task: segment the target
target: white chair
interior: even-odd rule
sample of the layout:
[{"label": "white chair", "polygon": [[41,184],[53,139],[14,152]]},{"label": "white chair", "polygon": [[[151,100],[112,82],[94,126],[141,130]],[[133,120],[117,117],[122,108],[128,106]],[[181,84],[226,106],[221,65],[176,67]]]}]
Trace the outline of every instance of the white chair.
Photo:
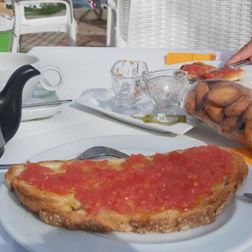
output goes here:
[{"label": "white chair", "polygon": [[[13,2],[15,17],[14,34],[16,38],[16,41],[20,41],[20,35],[25,34],[31,33],[52,32],[64,32],[69,34],[70,40],[70,45],[73,46],[76,44],[77,30],[77,23],[74,16],[73,9],[72,0],[13,0]],[[42,4],[49,4],[51,3],[60,3],[65,5],[65,12],[63,15],[55,16],[50,16],[28,19],[26,18],[25,13],[25,7],[28,6]],[[13,43],[13,50],[18,50],[19,46],[17,43]]]},{"label": "white chair", "polygon": [[107,28],[106,45],[109,46],[115,46],[116,42],[115,33],[116,35],[116,16],[117,18],[116,12],[117,4],[116,0],[108,0],[107,3]]},{"label": "white chair", "polygon": [[252,1],[250,0],[188,0],[133,0],[113,0],[117,4],[113,7],[107,6],[116,12],[116,23],[114,24],[110,21],[108,24],[109,37],[115,37],[115,42],[108,41],[108,46],[127,47],[147,47],[151,48],[155,47],[181,49],[189,49],[193,50],[200,49],[206,49],[221,50],[225,49],[232,50],[237,50],[247,42],[252,37]]}]

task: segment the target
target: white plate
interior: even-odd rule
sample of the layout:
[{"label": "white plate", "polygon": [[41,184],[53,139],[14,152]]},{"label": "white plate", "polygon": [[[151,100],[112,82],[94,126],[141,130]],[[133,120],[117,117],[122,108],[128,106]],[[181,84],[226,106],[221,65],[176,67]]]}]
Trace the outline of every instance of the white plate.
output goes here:
[{"label": "white plate", "polygon": [[58,106],[44,107],[24,108],[22,110],[22,114],[21,121],[26,121],[42,119],[49,118],[56,114],[56,113],[60,111],[61,107],[61,105],[56,105]]},{"label": "white plate", "polygon": [[[102,251],[107,252],[111,251],[130,252],[160,252],[173,251],[180,252],[185,251],[189,252],[236,251],[242,251],[252,244],[252,225],[251,210],[252,204],[241,200],[237,197],[227,209],[217,219],[215,223],[192,229],[187,231],[162,234],[157,233],[143,234],[113,232],[106,234],[91,233],[82,231],[72,231],[47,225],[42,222],[36,217],[20,205],[13,193],[8,190],[3,184],[0,190],[1,205],[0,212],[0,220],[2,225],[12,238],[29,250],[39,252],[51,252],[58,251],[65,252],[70,251],[95,252]],[[156,152],[163,152],[181,148],[181,149],[205,144],[204,143],[185,136],[168,137],[152,136],[134,136],[115,136],[85,139],[59,146],[35,156],[30,160],[35,161],[51,159],[58,159],[74,157],[84,149],[96,145],[105,145],[117,148],[123,151],[148,154]],[[251,175],[239,193],[241,193],[252,186]]]},{"label": "white plate", "polygon": [[[106,115],[121,121],[131,124],[144,128],[159,132],[168,132],[176,134],[183,134],[187,132],[194,127],[197,123],[196,121],[189,117],[187,123],[179,123],[172,125],[168,126],[155,123],[146,123],[141,120],[133,118],[132,116],[117,113],[112,110],[114,99],[114,97],[109,89],[96,88],[92,89],[85,90],[82,94],[76,101],[78,103],[86,107],[91,109],[102,113]],[[146,101],[146,107],[148,105]]]},{"label": "white plate", "polygon": [[[58,112],[59,112],[62,106],[61,103],[60,105],[44,107],[32,107],[22,108],[22,112],[21,121],[25,121],[41,119],[49,118],[56,114]],[[53,100],[58,100],[58,98],[54,92],[53,94],[47,97],[41,98],[31,98],[28,103],[29,104],[43,102]]]}]

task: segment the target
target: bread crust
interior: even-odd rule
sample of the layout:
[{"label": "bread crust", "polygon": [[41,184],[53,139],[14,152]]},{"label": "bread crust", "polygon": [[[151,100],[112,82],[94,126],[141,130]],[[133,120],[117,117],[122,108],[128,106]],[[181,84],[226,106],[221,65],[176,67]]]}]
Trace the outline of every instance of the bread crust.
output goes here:
[{"label": "bread crust", "polygon": [[220,68],[204,74],[201,77],[205,79],[212,79],[214,78],[219,79],[223,79],[231,81],[237,81],[245,77],[245,72],[243,69],[239,68],[231,68],[227,66],[226,67]]},{"label": "bread crust", "polygon": [[[211,194],[206,197],[202,197],[196,206],[190,209],[172,209],[153,214],[122,214],[109,210],[100,210],[96,215],[91,215],[81,207],[81,203],[76,200],[72,194],[61,196],[55,193],[42,191],[34,186],[17,179],[18,175],[25,169],[25,165],[15,165],[11,167],[5,175],[5,179],[10,187],[17,195],[21,203],[36,214],[46,223],[53,225],[70,229],[81,229],[91,231],[102,232],[115,231],[144,233],[147,232],[168,232],[184,230],[213,222],[219,214],[223,212],[225,206],[229,204],[238,186],[242,183],[248,172],[247,166],[240,155],[230,150],[232,157],[232,162],[235,168],[233,173],[225,179],[224,183],[216,185]],[[40,162],[40,164],[50,167],[53,169],[66,161],[52,161],[48,162]]]}]

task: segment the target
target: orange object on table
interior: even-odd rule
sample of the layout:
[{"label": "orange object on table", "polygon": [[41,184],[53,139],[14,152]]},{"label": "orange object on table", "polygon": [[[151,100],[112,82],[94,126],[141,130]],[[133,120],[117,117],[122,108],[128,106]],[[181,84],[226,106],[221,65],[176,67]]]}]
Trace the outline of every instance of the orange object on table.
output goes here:
[{"label": "orange object on table", "polygon": [[165,64],[173,64],[185,62],[196,61],[212,61],[216,59],[216,55],[212,53],[201,54],[197,53],[191,53],[173,52],[168,52],[166,55],[165,60]]}]

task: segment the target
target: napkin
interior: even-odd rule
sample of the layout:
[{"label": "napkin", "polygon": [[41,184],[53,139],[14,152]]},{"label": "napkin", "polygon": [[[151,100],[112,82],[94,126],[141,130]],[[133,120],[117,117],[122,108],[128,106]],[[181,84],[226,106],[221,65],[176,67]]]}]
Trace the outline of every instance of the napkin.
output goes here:
[{"label": "napkin", "polygon": [[173,52],[168,52],[165,57],[165,64],[174,64],[183,62],[198,61],[212,61],[216,59],[216,55],[212,53],[198,54],[200,53],[191,53]]},{"label": "napkin", "polygon": [[247,148],[240,147],[236,147],[232,149],[237,152],[243,156],[245,161],[246,162],[251,165],[252,165],[252,150],[247,149]]}]

